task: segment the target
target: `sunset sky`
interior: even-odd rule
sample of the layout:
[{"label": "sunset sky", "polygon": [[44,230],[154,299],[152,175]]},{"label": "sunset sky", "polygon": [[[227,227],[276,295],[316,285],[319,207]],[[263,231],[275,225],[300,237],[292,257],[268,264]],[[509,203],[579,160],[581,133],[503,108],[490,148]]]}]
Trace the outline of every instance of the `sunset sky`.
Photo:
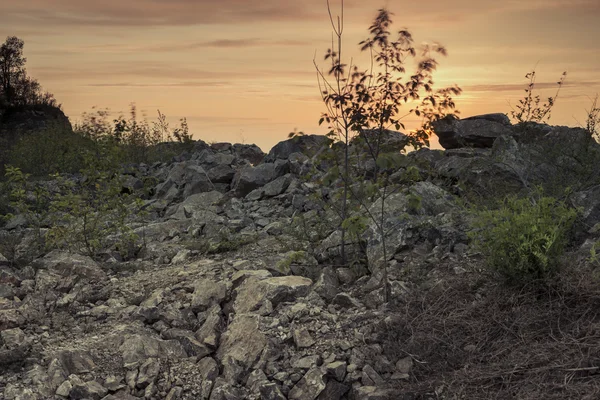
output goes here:
[{"label": "sunset sky", "polygon": [[[0,0],[0,41],[13,34],[24,40],[28,72],[58,99],[73,123],[94,106],[110,109],[115,116],[127,111],[132,101],[153,120],[158,108],[174,123],[185,115],[196,140],[255,143],[266,151],[295,128],[308,133],[324,133],[317,123],[324,108],[320,99],[313,61],[315,54],[320,65],[326,66],[321,58],[331,43],[331,30],[325,0],[34,0]],[[585,111],[600,88],[600,0],[433,0],[420,2],[404,0],[381,1],[347,0],[345,4],[345,53],[360,60],[358,42],[367,36],[367,30],[379,7],[386,7],[393,13],[394,29],[408,28],[417,43],[438,41],[448,49],[448,57],[441,59],[435,82],[439,87],[456,83],[465,91],[456,101],[463,117],[482,113],[511,111],[508,102],[516,104],[527,82],[523,75],[537,65],[538,85],[542,98],[552,95],[562,72],[567,70],[568,76],[550,120],[552,124],[575,126],[585,121]],[[340,0],[331,0],[333,11],[338,13]],[[404,121],[411,128],[416,122],[409,118]]]}]

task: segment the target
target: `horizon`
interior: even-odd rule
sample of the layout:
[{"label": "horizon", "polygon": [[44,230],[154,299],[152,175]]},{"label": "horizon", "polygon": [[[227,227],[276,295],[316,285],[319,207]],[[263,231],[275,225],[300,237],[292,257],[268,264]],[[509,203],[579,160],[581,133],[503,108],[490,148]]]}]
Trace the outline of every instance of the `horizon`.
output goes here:
[{"label": "horizon", "polygon": [[[14,35],[24,40],[28,73],[56,98],[73,123],[93,107],[110,109],[112,116],[126,114],[132,102],[153,121],[159,108],[173,125],[185,116],[195,140],[256,144],[266,152],[295,129],[310,134],[325,134],[326,126],[318,127],[318,121],[325,108],[320,98],[313,58],[324,67],[323,54],[331,45],[331,28],[325,0],[310,0],[303,2],[269,0],[256,3],[239,0],[229,0],[217,2],[177,0],[166,5],[146,0],[136,0],[126,3],[110,0],[100,4],[83,4],[74,0],[57,0],[50,11],[42,0],[24,0],[16,4],[0,4],[0,39]],[[600,89],[600,45],[595,39],[600,33],[600,4],[595,0],[507,1],[500,4],[487,0],[474,4],[463,0],[454,3],[452,10],[441,0],[431,1],[427,10],[403,1],[389,0],[376,7],[346,0],[345,5],[344,53],[364,68],[357,43],[368,36],[368,29],[378,9],[384,6],[393,13],[392,31],[408,28],[417,43],[438,41],[448,49],[448,57],[437,57],[440,64],[434,76],[435,88],[458,84],[464,92],[455,99],[461,117],[497,112],[510,114],[509,102],[515,106],[527,85],[525,74],[535,68],[537,79],[535,87],[542,100],[555,94],[562,71],[568,73],[549,122],[553,125],[577,126],[585,122],[585,112]],[[417,118],[404,119],[408,131],[416,127]],[[332,1],[332,14],[339,14],[339,1]]]}]

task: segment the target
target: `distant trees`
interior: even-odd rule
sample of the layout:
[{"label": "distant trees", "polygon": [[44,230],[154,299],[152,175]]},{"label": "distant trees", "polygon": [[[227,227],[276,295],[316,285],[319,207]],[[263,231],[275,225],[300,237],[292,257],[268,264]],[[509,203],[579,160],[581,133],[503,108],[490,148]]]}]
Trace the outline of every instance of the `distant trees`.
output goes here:
[{"label": "distant trees", "polygon": [[51,93],[43,91],[38,81],[28,75],[25,66],[27,60],[23,55],[24,41],[15,36],[9,36],[6,40],[0,47],[0,109],[6,108],[12,106],[35,105],[44,105],[57,106],[57,102]]}]

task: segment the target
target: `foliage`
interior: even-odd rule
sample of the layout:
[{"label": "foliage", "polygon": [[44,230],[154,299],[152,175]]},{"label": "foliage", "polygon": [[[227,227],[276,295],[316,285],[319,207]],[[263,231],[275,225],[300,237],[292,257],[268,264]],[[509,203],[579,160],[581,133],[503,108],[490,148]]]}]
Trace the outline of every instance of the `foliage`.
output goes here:
[{"label": "foliage", "polygon": [[586,120],[586,124],[585,129],[594,139],[598,141],[600,137],[600,105],[598,105],[598,94],[592,101],[590,109],[586,111],[587,115]]},{"label": "foliage", "polygon": [[54,173],[74,173],[79,171],[84,165],[83,153],[93,148],[94,143],[82,137],[66,131],[57,126],[53,126],[43,131],[29,133],[17,139],[16,143],[11,148],[8,157],[8,163],[35,177],[47,176]]},{"label": "foliage", "polygon": [[25,67],[27,59],[23,55],[24,41],[14,36],[9,36],[6,40],[0,47],[0,109],[8,108],[12,106],[46,104],[44,105],[58,106],[52,94],[47,92],[42,91],[41,87],[38,81],[28,76]]},{"label": "foliage", "polygon": [[541,100],[539,95],[533,95],[536,74],[535,69],[526,74],[525,78],[529,79],[529,83],[525,91],[525,97],[519,100],[519,104],[516,106],[516,110],[512,107],[511,115],[518,123],[531,122],[535,122],[542,123],[546,120],[550,119],[551,110],[555,103],[561,88],[567,75],[566,71],[562,74],[560,79],[557,83],[558,87],[554,97],[549,97],[545,103],[541,107],[539,104]]},{"label": "foliage", "polygon": [[174,143],[180,152],[189,148],[193,142],[189,129],[186,118],[180,119],[178,126],[171,129],[164,114],[157,110],[158,116],[157,120],[150,122],[145,118],[139,118],[136,106],[133,102],[130,106],[129,118],[122,115],[111,121],[109,117],[111,112],[107,109],[99,109],[93,108],[91,112],[83,113],[81,121],[76,124],[74,130],[80,135],[90,139],[97,143],[109,144],[118,157],[120,163],[128,162],[141,163],[151,163],[157,161],[164,161],[177,154],[177,149],[169,149],[163,146],[166,143]]},{"label": "foliage", "polygon": [[473,224],[473,230],[469,233],[475,245],[483,254],[489,266],[499,272],[511,283],[526,283],[538,280],[543,281],[555,275],[559,266],[559,260],[569,240],[569,234],[578,212],[552,197],[544,197],[539,190],[530,198],[507,197],[497,209],[489,209],[477,212]]},{"label": "foliage", "polygon": [[137,236],[129,226],[132,221],[132,217],[141,216],[141,200],[137,195],[122,191],[123,183],[121,177],[105,165],[111,163],[104,158],[98,158],[94,153],[87,153],[86,158],[86,168],[81,171],[84,177],[83,181],[78,183],[58,175],[53,176],[58,181],[59,193],[54,196],[50,204],[50,208],[53,218],[50,230],[47,235],[47,242],[50,247],[64,248],[70,251],[96,257],[101,251],[106,249],[116,240],[116,246],[123,256],[133,256],[136,251]]}]

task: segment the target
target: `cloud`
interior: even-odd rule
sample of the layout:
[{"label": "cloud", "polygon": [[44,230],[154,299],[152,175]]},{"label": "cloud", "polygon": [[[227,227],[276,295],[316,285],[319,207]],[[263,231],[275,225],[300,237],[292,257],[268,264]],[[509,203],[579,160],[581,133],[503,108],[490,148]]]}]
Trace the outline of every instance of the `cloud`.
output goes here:
[{"label": "cloud", "polygon": [[[21,0],[0,2],[0,25],[14,23],[18,26],[24,23],[45,25],[90,27],[97,26],[178,26],[251,23],[276,22],[295,22],[302,23],[327,20],[327,12],[324,0],[184,0],[111,0],[95,1],[69,0],[53,0],[49,6],[48,0]],[[400,5],[388,4],[391,11],[405,20],[422,21],[427,23],[454,24],[460,23],[466,19],[504,12],[558,9],[581,10],[588,12],[599,12],[600,8],[598,0],[505,0],[500,2],[496,0],[481,0],[477,2],[470,0],[456,0],[450,3],[445,0],[430,0],[425,8],[421,2],[404,2]],[[371,3],[358,0],[346,0],[345,4],[347,20],[363,20],[368,9],[369,15],[375,14],[375,8]],[[337,14],[339,10],[339,0],[331,2],[333,14]]]},{"label": "cloud", "polygon": [[[517,91],[526,89],[528,83],[523,83],[519,84],[491,84],[471,85],[467,85],[460,87],[466,92],[502,92]],[[600,81],[565,81],[562,87],[590,87],[600,85]],[[558,88],[557,81],[553,82],[535,82],[534,90],[537,89],[554,89]]]}]

